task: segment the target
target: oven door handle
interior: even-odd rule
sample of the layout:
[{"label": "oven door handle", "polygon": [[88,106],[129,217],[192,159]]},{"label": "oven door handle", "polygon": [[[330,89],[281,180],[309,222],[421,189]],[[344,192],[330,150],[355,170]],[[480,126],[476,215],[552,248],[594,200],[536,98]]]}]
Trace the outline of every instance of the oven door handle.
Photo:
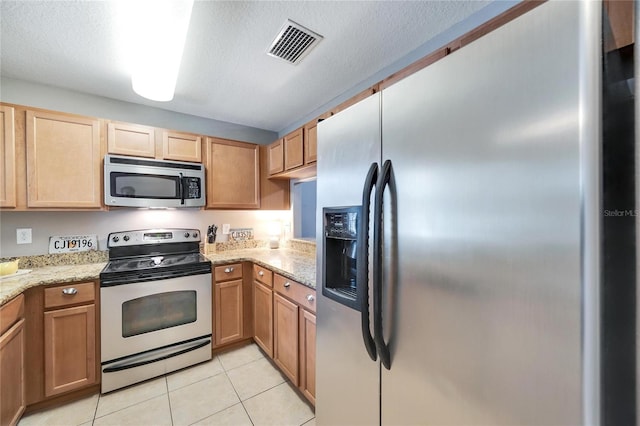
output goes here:
[{"label": "oven door handle", "polygon": [[[116,372],[141,366],[161,361],[187,353],[208,345],[212,343],[210,338],[205,341],[199,340],[195,342],[190,342],[185,345],[184,344],[180,345],[176,348],[166,348],[159,350],[153,351],[145,357],[138,356],[133,358],[140,360],[132,362],[126,361],[117,363],[112,366],[103,369],[104,373]],[[160,357],[146,358],[153,356],[156,351],[161,353]],[[177,351],[168,353],[165,352],[172,349],[178,349]]]}]

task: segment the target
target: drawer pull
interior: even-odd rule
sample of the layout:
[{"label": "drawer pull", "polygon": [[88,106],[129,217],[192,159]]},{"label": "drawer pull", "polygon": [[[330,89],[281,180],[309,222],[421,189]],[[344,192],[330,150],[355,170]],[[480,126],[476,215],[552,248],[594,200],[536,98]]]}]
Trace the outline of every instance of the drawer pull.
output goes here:
[{"label": "drawer pull", "polygon": [[66,295],[74,295],[78,293],[78,290],[75,288],[64,288],[62,291],[63,294]]},{"label": "drawer pull", "polygon": [[286,282],[284,285],[285,288],[289,288],[291,284],[289,283],[291,282]]},{"label": "drawer pull", "polygon": [[227,267],[229,268],[225,268],[224,272],[227,273],[229,273],[233,272],[234,268],[232,267]]},{"label": "drawer pull", "polygon": [[264,274],[264,272],[263,271],[259,271],[258,274],[259,276],[263,276]]},{"label": "drawer pull", "polygon": [[308,302],[313,302],[315,298],[314,297],[313,295],[309,294],[308,296],[307,294],[307,298],[306,296]]}]

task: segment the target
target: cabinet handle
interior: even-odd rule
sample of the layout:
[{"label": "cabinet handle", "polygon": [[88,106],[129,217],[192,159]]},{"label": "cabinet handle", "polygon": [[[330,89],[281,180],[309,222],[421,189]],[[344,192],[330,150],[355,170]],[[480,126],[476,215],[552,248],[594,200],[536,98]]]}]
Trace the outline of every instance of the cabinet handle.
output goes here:
[{"label": "cabinet handle", "polygon": [[233,272],[234,268],[232,267],[227,267],[229,268],[225,268],[224,272],[227,273],[229,273]]},{"label": "cabinet handle", "polygon": [[314,300],[315,299],[313,295],[309,294],[310,295],[306,295],[308,296],[306,297],[309,302],[313,302]]},{"label": "cabinet handle", "polygon": [[290,287],[290,283],[288,282],[287,281],[284,285],[285,288],[289,288]]},{"label": "cabinet handle", "polygon": [[75,288],[64,288],[62,291],[63,294],[66,295],[74,295],[78,293],[77,289]]},{"label": "cabinet handle", "polygon": [[264,274],[264,272],[263,271],[259,271],[258,274],[259,276],[263,276]]}]

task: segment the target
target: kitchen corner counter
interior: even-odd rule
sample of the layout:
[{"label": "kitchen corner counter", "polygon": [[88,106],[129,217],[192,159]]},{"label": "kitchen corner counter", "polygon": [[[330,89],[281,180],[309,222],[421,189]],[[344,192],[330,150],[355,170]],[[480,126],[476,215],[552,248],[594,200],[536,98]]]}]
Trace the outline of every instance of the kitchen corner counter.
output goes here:
[{"label": "kitchen corner counter", "polygon": [[[315,288],[316,273],[315,266],[315,254],[292,249],[280,248],[281,249],[254,248],[223,251],[206,255],[214,267],[218,265],[234,262],[250,261],[270,269],[277,273],[311,288]],[[36,267],[32,268],[30,273],[10,278],[0,278],[0,306],[30,288],[43,285],[83,281],[92,281],[99,280],[99,274],[107,262],[97,262],[94,263],[63,265]]]},{"label": "kitchen corner counter", "polygon": [[101,263],[80,264],[74,265],[48,266],[32,269],[31,273],[10,278],[4,278],[0,279],[0,305],[4,304],[16,296],[30,288],[42,285],[81,281],[91,281],[98,280],[100,272],[106,264],[106,261]]},{"label": "kitchen corner counter", "polygon": [[234,262],[249,261],[270,269],[283,276],[311,288],[316,288],[316,259],[315,254],[302,252],[297,250],[282,248],[277,249],[261,248],[255,249],[245,249],[225,251],[207,254],[206,256],[212,263],[214,267],[220,265]]}]

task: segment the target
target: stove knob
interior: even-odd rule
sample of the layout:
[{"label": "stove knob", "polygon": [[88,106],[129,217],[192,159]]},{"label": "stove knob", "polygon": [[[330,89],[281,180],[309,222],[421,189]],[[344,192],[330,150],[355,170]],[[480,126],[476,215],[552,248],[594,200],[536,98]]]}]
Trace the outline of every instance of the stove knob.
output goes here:
[{"label": "stove knob", "polygon": [[126,234],[123,238],[124,241],[129,241],[130,237],[127,235]]},{"label": "stove knob", "polygon": [[198,236],[198,234],[199,233],[196,232],[192,233],[192,237],[195,238],[199,237]]},{"label": "stove knob", "polygon": [[113,236],[112,239],[112,241],[117,243],[119,241],[119,237],[117,236]]},{"label": "stove knob", "polygon": [[184,235],[185,238],[187,238],[191,235],[187,232],[185,232]]}]

